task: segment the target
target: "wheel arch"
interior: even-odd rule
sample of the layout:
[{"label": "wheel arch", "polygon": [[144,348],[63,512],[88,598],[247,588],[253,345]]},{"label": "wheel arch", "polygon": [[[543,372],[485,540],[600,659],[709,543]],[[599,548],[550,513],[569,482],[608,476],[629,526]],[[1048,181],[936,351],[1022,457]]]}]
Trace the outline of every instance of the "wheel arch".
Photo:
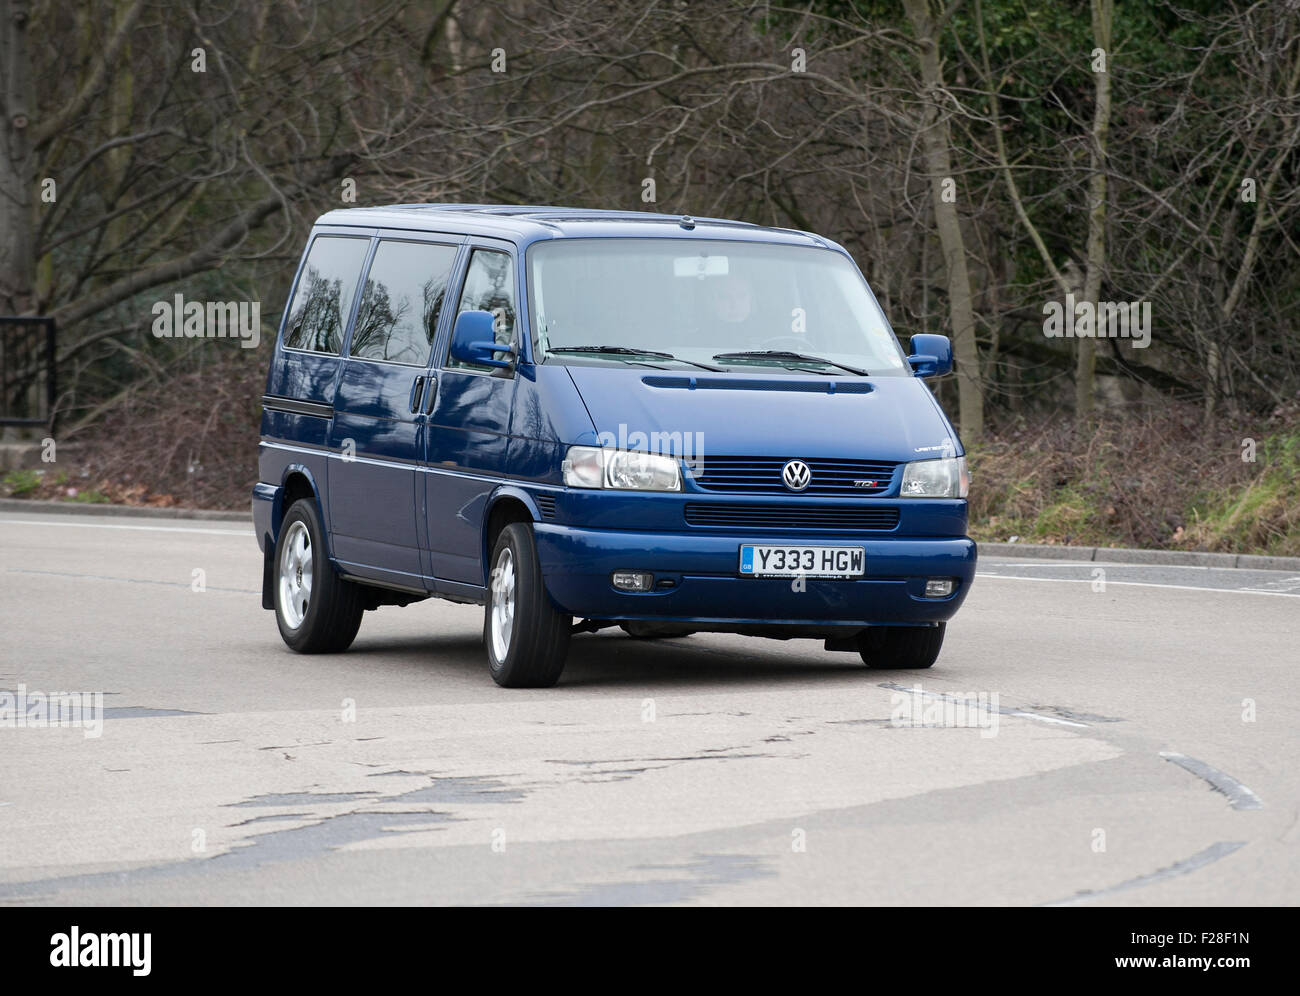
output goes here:
[{"label": "wheel arch", "polygon": [[483,570],[483,584],[487,584],[491,568],[490,560],[493,550],[502,530],[511,523],[520,522],[531,525],[542,517],[532,496],[519,487],[505,486],[493,492],[486,507],[482,532],[481,562]]},{"label": "wheel arch", "polygon": [[284,518],[290,508],[297,500],[310,498],[314,502],[324,538],[327,563],[333,563],[330,532],[321,497],[321,490],[310,468],[300,463],[293,463],[286,466],[282,474],[277,501],[272,509],[271,530],[271,542],[267,543],[264,552],[262,594],[262,608],[274,610],[274,595],[273,590],[276,552]]},{"label": "wheel arch", "polygon": [[311,468],[301,463],[287,464],[282,474],[280,497],[280,502],[273,521],[273,538],[278,542],[280,526],[286,513],[295,501],[306,498],[313,499],[325,536],[327,549],[329,553],[330,539],[328,524],[322,496],[323,488],[319,485]]}]

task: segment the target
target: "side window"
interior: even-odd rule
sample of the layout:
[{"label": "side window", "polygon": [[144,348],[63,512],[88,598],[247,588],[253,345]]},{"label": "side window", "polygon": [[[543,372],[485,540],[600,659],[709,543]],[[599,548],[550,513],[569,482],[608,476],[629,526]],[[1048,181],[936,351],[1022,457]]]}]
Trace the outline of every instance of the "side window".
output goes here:
[{"label": "side window", "polygon": [[349,351],[355,357],[421,365],[427,364],[457,250],[454,246],[386,240],[379,243],[363,288]]},{"label": "side window", "polygon": [[370,239],[354,237],[317,237],[313,242],[291,304],[283,338],[283,345],[290,348],[333,354],[341,352],[345,324],[350,313],[353,299]]},{"label": "side window", "polygon": [[[472,253],[459,303],[457,314],[469,310],[482,310],[492,312],[496,317],[494,337],[497,343],[508,344],[514,340],[516,316],[514,276],[509,253],[476,248]],[[496,369],[457,361],[448,355],[446,362],[447,367],[492,370]]]}]

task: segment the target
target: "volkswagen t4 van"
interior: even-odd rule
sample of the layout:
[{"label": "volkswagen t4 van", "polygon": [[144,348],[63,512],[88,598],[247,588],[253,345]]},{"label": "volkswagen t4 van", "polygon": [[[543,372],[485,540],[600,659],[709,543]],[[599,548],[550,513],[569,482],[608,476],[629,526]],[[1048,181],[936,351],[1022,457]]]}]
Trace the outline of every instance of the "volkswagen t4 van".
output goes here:
[{"label": "volkswagen t4 van", "polygon": [[484,606],[483,640],[490,674],[502,686],[551,686],[560,678],[571,634],[617,625],[640,639],[705,631],[820,640],[827,650],[857,652],[870,668],[925,668],[937,660],[946,624],[965,599],[976,568],[976,547],[966,534],[968,476],[961,442],[923,380],[951,370],[951,349],[944,336],[915,334],[905,354],[865,280],[844,248],[814,234],[721,220],[617,211],[445,204],[335,210],[316,221],[294,280],[267,379],[253,517],[264,559],[263,606],[274,611],[284,642],[301,653],[348,649],[367,610],[437,597]]}]

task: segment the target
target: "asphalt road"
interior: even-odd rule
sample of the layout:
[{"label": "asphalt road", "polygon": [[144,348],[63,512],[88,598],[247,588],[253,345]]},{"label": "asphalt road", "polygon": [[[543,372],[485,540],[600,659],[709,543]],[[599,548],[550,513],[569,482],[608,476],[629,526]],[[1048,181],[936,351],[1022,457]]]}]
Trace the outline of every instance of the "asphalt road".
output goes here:
[{"label": "asphalt road", "polygon": [[613,631],[575,637],[563,683],[549,691],[500,690],[488,677],[480,643],[481,609],[434,601],[368,614],[351,653],[323,658],[289,653],[259,600],[260,560],[251,532],[232,523],[6,514],[0,518],[0,691],[104,693],[101,735],[92,728],[0,724],[0,903],[11,904],[611,904],[1294,904],[1300,896],[1300,578],[1289,573],[989,559],[930,672],[868,671],[854,654],[827,653],[814,641],[772,642],[718,634],[643,643]]}]

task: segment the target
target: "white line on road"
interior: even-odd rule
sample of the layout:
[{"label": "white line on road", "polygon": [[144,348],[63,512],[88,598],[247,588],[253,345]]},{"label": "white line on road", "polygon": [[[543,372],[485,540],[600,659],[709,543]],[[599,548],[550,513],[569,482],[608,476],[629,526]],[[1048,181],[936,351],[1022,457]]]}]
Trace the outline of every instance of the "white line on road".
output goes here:
[{"label": "white line on road", "polygon": [[0,519],[0,525],[25,525],[112,529],[142,531],[154,531],[247,537],[252,534],[252,530],[210,529],[186,527],[130,525],[103,523],[88,523],[18,519]]},{"label": "white line on road", "polygon": [[[1151,582],[1117,581],[1108,579],[1104,582],[1106,586],[1133,586],[1221,593],[1232,593],[1300,598],[1300,592],[1281,592],[1244,588],[1235,588],[1168,584]],[[1057,583],[1094,584],[1096,579],[1048,578],[1019,576],[977,572],[975,576],[983,578],[1036,582]]]},{"label": "white line on road", "polygon": [[1199,760],[1177,752],[1160,751],[1161,757],[1181,767],[1209,783],[1214,789],[1227,797],[1232,807],[1239,810],[1250,810],[1263,808],[1263,803],[1253,791],[1233,777]]},{"label": "white line on road", "polygon": [[964,695],[954,695],[945,692],[927,691],[916,685],[910,688],[895,682],[881,682],[879,686],[911,694],[918,694],[927,698],[934,698],[984,709],[991,709],[1005,715],[1036,720],[1053,724],[1083,728],[1089,728],[1088,724],[1045,715],[1029,711],[990,705]]},{"label": "white line on road", "polygon": [[1026,558],[1009,558],[989,556],[980,558],[981,564],[1019,568],[1086,567],[1149,568],[1164,570],[1225,571],[1262,571],[1284,573],[1276,568],[1239,568],[1226,565],[1201,565],[1129,562],[1123,561],[1084,561],[1048,559],[1037,561],[1031,561]]},{"label": "white line on road", "polygon": [[[169,581],[165,580],[108,576],[92,574],[17,568],[5,568],[6,573],[38,575],[52,577],[62,577],[83,580],[112,581],[135,584],[148,584],[187,588],[192,589],[192,581]],[[258,589],[228,588],[208,585],[202,590],[207,591],[246,594],[259,594]]]},{"label": "white line on road", "polygon": [[1009,711],[1007,714],[1017,717],[1032,719],[1052,724],[1086,728],[1088,724],[1071,721],[1059,718],[1021,710]]},{"label": "white line on road", "polygon": [[1192,872],[1230,855],[1245,845],[1245,841],[1222,841],[1214,844],[1189,858],[1154,872],[1100,890],[1083,892],[1065,900],[1043,904],[1047,906],[1066,906],[1079,905],[1117,893],[1134,889]]},{"label": "white line on road", "polygon": [[[1005,563],[1004,566],[1018,568],[1043,568],[1066,567],[1089,567],[1098,566],[1097,562],[1088,561],[1058,560],[1053,559],[1039,562],[1031,562],[1021,559],[1013,563]],[[986,558],[980,557],[980,563],[987,562],[996,565],[1004,559],[992,557]],[[1147,566],[1127,564],[1121,566]]]}]

